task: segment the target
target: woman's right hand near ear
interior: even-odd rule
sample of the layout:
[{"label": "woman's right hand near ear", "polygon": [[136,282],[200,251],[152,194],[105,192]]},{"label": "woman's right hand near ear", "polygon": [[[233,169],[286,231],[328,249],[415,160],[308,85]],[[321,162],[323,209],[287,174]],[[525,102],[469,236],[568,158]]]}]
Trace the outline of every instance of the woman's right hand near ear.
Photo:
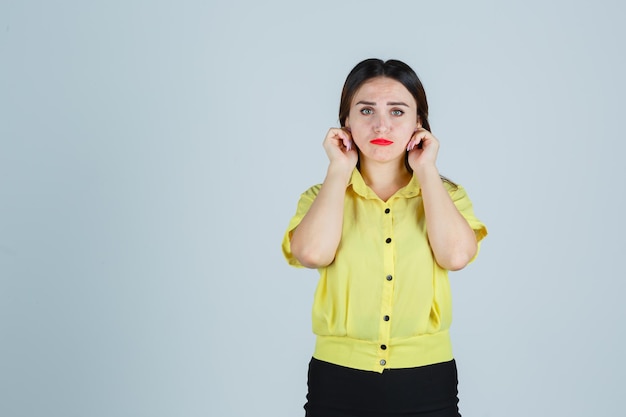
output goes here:
[{"label": "woman's right hand near ear", "polygon": [[331,167],[333,164],[339,168],[342,167],[351,173],[358,161],[358,152],[355,146],[350,131],[344,128],[330,128],[323,142],[323,146],[329,159]]}]

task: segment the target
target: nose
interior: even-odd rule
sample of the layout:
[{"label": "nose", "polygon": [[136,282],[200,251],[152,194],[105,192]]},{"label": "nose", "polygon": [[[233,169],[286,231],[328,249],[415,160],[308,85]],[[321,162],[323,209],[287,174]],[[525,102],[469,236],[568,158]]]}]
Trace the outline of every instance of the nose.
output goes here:
[{"label": "nose", "polygon": [[374,122],[374,131],[377,133],[383,133],[389,131],[389,130],[391,126],[390,121],[384,116],[386,115],[377,115],[377,116]]}]

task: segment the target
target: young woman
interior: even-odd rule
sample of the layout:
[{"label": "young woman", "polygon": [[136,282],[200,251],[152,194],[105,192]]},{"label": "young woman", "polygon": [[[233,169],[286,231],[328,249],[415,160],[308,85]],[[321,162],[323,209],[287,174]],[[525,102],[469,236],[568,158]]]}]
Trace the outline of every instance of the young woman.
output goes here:
[{"label": "young woman", "polygon": [[477,256],[479,241],[487,234],[485,226],[474,215],[472,205],[464,189],[440,176],[436,164],[439,142],[430,131],[427,100],[422,84],[413,70],[402,61],[369,59],[356,65],[347,78],[342,92],[339,113],[340,128],[330,128],[322,144],[330,161],[324,183],[311,187],[301,197],[282,244],[283,253],[292,266],[318,268],[320,276],[313,307],[313,330],[317,337],[314,354],[309,366],[307,402],[305,406],[307,416],[458,416],[457,378],[449,334],[451,319],[451,298],[447,271],[462,269]]}]

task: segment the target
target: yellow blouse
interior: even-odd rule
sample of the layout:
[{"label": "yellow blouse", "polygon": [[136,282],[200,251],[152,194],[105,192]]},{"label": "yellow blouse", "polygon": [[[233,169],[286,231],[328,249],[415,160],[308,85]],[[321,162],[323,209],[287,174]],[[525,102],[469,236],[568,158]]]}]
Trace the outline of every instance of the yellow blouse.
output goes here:
[{"label": "yellow blouse", "polygon": [[[386,368],[408,368],[448,361],[453,359],[449,333],[452,316],[451,295],[447,271],[436,263],[428,242],[420,186],[414,175],[409,183],[384,203],[366,184],[356,168],[346,189],[342,236],[334,260],[329,266],[319,269],[320,279],[315,293],[312,314],[312,328],[317,337],[314,358],[355,369],[381,372]],[[316,185],[307,190],[300,198],[296,213],[290,222],[282,243],[282,250],[289,264],[296,267],[303,267],[291,253],[290,242],[291,234],[307,212],[322,186]],[[478,243],[487,235],[486,226],[474,216],[471,202],[462,186],[443,182],[457,208],[475,232]]]}]

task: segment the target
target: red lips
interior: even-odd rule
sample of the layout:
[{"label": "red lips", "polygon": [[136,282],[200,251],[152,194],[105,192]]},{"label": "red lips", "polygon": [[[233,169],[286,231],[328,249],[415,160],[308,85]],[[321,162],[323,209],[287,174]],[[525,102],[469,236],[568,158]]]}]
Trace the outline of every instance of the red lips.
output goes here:
[{"label": "red lips", "polygon": [[393,144],[393,141],[388,140],[383,138],[377,138],[372,140],[371,139],[370,143],[375,145],[386,146]]}]

